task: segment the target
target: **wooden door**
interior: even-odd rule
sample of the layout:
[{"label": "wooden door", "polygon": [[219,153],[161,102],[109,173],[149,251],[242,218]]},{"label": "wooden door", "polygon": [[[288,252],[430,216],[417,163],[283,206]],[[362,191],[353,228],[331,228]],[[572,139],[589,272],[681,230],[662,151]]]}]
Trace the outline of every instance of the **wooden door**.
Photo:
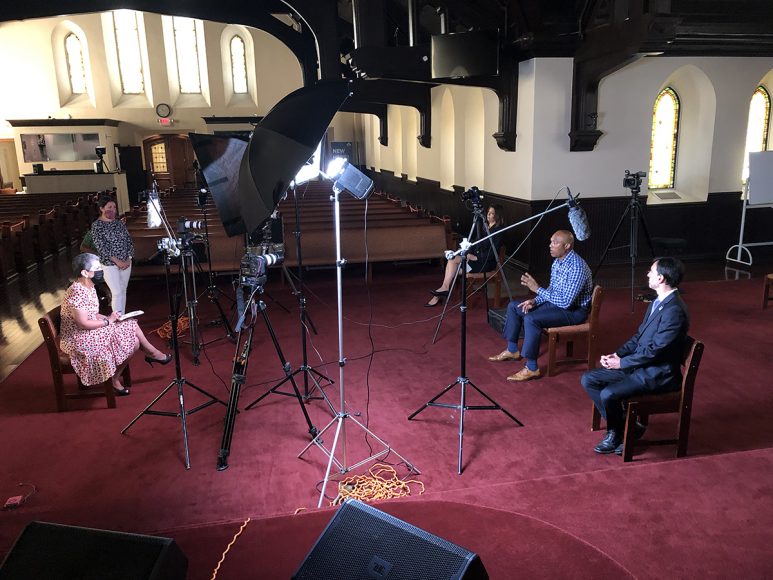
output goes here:
[{"label": "wooden door", "polygon": [[194,153],[188,135],[163,134],[144,139],[143,144],[148,176],[148,187],[152,187],[154,178],[160,191],[171,187],[182,188],[190,188],[195,187],[195,172],[193,168]]}]

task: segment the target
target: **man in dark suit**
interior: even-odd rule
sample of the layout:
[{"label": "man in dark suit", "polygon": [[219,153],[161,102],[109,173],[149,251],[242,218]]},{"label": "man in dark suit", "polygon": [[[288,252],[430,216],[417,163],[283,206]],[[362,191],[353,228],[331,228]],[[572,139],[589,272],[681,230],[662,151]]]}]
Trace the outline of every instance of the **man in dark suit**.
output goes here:
[{"label": "man in dark suit", "polygon": [[[684,343],[689,327],[688,313],[677,289],[683,275],[683,265],[677,258],[658,258],[652,265],[647,275],[650,288],[656,291],[657,299],[652,302],[636,334],[614,353],[602,356],[599,362],[603,368],[591,370],[582,375],[582,385],[607,423],[607,435],[594,449],[599,454],[622,453],[622,447],[625,415],[622,400],[634,395],[679,390],[681,382],[681,363]],[[639,425],[634,435],[643,436],[644,427]]]}]

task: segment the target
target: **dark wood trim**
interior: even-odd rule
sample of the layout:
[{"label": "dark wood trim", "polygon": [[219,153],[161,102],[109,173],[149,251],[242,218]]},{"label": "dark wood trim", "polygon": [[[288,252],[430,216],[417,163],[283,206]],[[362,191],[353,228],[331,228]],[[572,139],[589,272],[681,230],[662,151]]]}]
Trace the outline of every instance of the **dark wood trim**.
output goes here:
[{"label": "dark wood trim", "polygon": [[49,119],[28,119],[6,120],[13,127],[51,127],[70,126],[74,127],[83,126],[110,126],[117,127],[121,121],[110,119]]},{"label": "dark wood trim", "polygon": [[217,116],[201,117],[207,125],[230,124],[245,124],[256,125],[262,121],[263,116],[252,115],[254,116]]}]

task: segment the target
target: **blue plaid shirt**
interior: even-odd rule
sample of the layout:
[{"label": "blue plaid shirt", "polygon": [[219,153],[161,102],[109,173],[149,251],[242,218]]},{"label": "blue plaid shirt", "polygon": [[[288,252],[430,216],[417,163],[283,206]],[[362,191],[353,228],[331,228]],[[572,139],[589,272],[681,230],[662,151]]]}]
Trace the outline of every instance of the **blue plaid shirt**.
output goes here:
[{"label": "blue plaid shirt", "polygon": [[593,289],[591,272],[587,264],[574,250],[570,250],[562,259],[554,259],[551,269],[550,285],[546,288],[538,287],[535,305],[549,302],[560,308],[569,309],[581,307],[589,310]]}]

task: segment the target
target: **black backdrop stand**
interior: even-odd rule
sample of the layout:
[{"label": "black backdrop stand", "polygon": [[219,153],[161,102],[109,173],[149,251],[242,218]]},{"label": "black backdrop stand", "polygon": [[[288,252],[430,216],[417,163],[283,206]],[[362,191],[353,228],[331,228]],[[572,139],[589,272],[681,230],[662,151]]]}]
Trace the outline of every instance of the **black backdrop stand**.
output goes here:
[{"label": "black backdrop stand", "polygon": [[[323,390],[323,386],[319,381],[327,381],[328,385],[335,384],[333,380],[319,372],[308,364],[307,333],[307,323],[316,331],[306,308],[306,300],[304,292],[302,252],[300,218],[300,212],[296,187],[293,182],[292,186],[295,210],[295,228],[294,235],[296,242],[298,265],[298,287],[293,286],[293,293],[297,296],[299,307],[299,318],[302,352],[302,364],[293,372],[246,407],[248,410],[272,393],[287,396],[295,396],[294,393],[278,390],[281,386],[299,374],[303,374],[303,399],[306,403],[310,400],[324,400],[335,415],[336,409]],[[309,390],[309,379],[314,383],[313,389]],[[313,390],[319,390],[320,396],[313,396]],[[287,273],[288,280],[291,278]]]},{"label": "black backdrop stand", "polygon": [[[431,406],[455,409],[459,411],[458,475],[463,472],[463,450],[464,416],[466,410],[497,410],[501,411],[520,426],[524,426],[519,420],[479,388],[466,376],[466,341],[467,331],[466,324],[467,302],[467,281],[466,276],[462,276],[462,301],[460,307],[461,322],[460,331],[460,374],[455,381],[447,386],[434,397],[407,417],[411,420],[426,408]],[[438,403],[437,400],[456,385],[461,385],[461,396],[459,404]],[[491,405],[467,405],[466,390],[468,385],[489,401]],[[467,259],[467,250],[463,249],[460,255],[461,259],[459,267],[466,273]]]},{"label": "black backdrop stand", "polygon": [[[653,261],[655,257],[654,247],[650,235],[639,197],[640,186],[631,187],[631,196],[628,205],[622,214],[597,266],[593,272],[593,278],[596,279],[596,274],[603,265],[610,250],[615,250],[629,247],[631,296],[631,312],[634,312],[635,292],[635,269],[638,259],[638,236],[639,226],[643,229]],[[611,248],[627,216],[629,220],[629,243]]]},{"label": "black backdrop stand", "polygon": [[[179,417],[181,421],[184,447],[185,468],[190,470],[190,462],[187,425],[187,416],[195,413],[215,403],[219,403],[225,406],[226,403],[190,382],[182,376],[179,352],[179,344],[177,328],[178,322],[178,311],[180,300],[180,293],[178,292],[173,300],[170,285],[170,260],[169,251],[164,251],[165,277],[170,313],[169,317],[172,328],[172,346],[174,354],[176,376],[161,393],[158,394],[120,433],[124,434],[144,415],[154,415]],[[163,411],[158,411],[151,409],[172,387],[176,387],[179,404],[179,412]],[[207,396],[208,400],[191,410],[186,412],[184,400],[184,384]],[[185,276],[184,270],[181,275]]]}]

